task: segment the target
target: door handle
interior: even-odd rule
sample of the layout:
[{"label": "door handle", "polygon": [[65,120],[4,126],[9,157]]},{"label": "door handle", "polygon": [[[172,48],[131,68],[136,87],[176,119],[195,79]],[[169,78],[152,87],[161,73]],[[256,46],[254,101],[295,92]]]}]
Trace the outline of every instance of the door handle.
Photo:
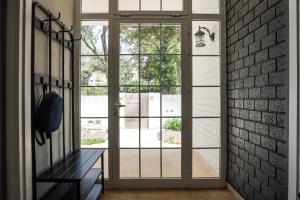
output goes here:
[{"label": "door handle", "polygon": [[124,104],[116,103],[115,106],[117,108],[125,107],[125,105]]},{"label": "door handle", "polygon": [[115,109],[114,113],[115,117],[117,117],[119,112],[119,110],[121,107],[125,107],[125,105],[120,103],[116,103],[115,105]]}]

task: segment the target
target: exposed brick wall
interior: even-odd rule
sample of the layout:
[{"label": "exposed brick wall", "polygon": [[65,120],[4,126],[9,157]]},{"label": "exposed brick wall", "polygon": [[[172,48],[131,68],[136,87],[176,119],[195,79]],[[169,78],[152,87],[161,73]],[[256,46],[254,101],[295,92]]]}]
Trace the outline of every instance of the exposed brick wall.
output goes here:
[{"label": "exposed brick wall", "polygon": [[271,199],[269,200],[287,199],[287,129],[286,131],[287,123],[286,117],[287,107],[287,87],[286,83],[287,79],[287,42],[288,28],[286,25],[286,14],[287,0],[227,0],[227,51],[228,83],[228,182],[246,199]]}]

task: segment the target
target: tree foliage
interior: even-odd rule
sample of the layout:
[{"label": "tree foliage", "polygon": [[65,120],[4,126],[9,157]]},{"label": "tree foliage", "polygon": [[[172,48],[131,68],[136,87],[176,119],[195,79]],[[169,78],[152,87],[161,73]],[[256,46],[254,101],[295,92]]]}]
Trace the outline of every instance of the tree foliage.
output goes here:
[{"label": "tree foliage", "polygon": [[[133,86],[131,87],[122,87],[121,92],[138,92],[138,85],[148,86],[148,92],[159,92],[161,87],[162,92],[173,94],[178,94],[179,90],[178,87],[172,87],[180,84],[181,64],[181,33],[180,27],[176,25],[142,24],[122,24],[120,27],[120,63],[119,80],[121,86]],[[82,46],[82,55],[105,55],[103,56],[89,56],[82,58],[81,85],[101,85],[106,84],[108,76],[107,70],[108,62],[107,56],[108,52],[107,36],[108,26],[100,25],[102,26],[82,26],[82,33],[83,37]],[[103,92],[90,88],[84,88],[82,92],[85,95],[98,95]]]}]

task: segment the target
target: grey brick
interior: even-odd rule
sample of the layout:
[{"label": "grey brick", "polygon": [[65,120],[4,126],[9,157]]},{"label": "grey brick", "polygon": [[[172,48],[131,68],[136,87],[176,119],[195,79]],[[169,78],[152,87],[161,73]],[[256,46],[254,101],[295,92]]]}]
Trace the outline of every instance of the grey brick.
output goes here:
[{"label": "grey brick", "polygon": [[260,17],[256,18],[251,22],[249,24],[249,32],[251,32],[260,27],[260,18],[258,18]]},{"label": "grey brick", "polygon": [[259,40],[265,36],[267,36],[268,32],[268,27],[266,23],[265,25],[264,25],[255,31],[255,41]]},{"label": "grey brick", "polygon": [[287,150],[288,152],[287,147],[288,145],[286,143],[279,141],[277,141],[277,153],[285,157],[287,156]]},{"label": "grey brick", "polygon": [[275,153],[276,147],[276,140],[269,138],[265,137],[261,137],[261,143],[262,147],[263,147],[271,151],[274,151]]},{"label": "grey brick", "polygon": [[244,24],[246,25],[251,22],[254,18],[254,11],[250,11],[247,15],[244,16]]},{"label": "grey brick", "polygon": [[246,109],[250,109],[250,110],[254,109],[254,100],[244,100],[244,108]]},{"label": "grey brick", "polygon": [[257,169],[261,168],[260,167],[260,159],[259,159],[253,154],[254,155],[250,154],[249,155],[249,163]]},{"label": "grey brick", "polygon": [[256,41],[256,42],[250,44],[249,47],[249,54],[252,54],[259,51],[261,48],[261,42],[260,41]]},{"label": "grey brick", "polygon": [[261,97],[264,98],[275,98],[276,94],[276,88],[274,87],[265,87],[261,88]]},{"label": "grey brick", "polygon": [[260,64],[257,64],[257,65],[249,67],[249,76],[256,76],[260,74],[261,74],[261,68]]},{"label": "grey brick", "polygon": [[254,77],[250,77],[245,79],[244,80],[244,87],[248,88],[253,87],[254,87]]},{"label": "grey brick", "polygon": [[277,125],[280,127],[286,127],[287,123],[286,125],[286,116],[283,114],[277,114]]},{"label": "grey brick", "polygon": [[244,37],[244,45],[247,46],[250,44],[254,42],[254,33],[250,33],[252,34],[248,34],[248,35]]},{"label": "grey brick", "polygon": [[244,123],[244,128],[249,131],[254,131],[255,129],[255,123],[254,122],[246,121]]},{"label": "grey brick", "polygon": [[283,142],[286,142],[287,138],[286,134],[286,130],[283,128],[276,127],[272,126],[270,126],[270,131],[269,133],[270,137],[275,138],[273,139],[279,140]]},{"label": "grey brick", "polygon": [[260,147],[261,146],[256,146],[256,154],[255,155],[259,158],[265,161],[268,161],[268,150],[265,149]]},{"label": "grey brick", "polygon": [[269,103],[269,110],[272,112],[284,112],[286,111],[285,100],[270,100]]},{"label": "grey brick", "polygon": [[259,86],[259,87],[268,85],[269,81],[268,80],[268,75],[261,75],[255,78],[255,86]]},{"label": "grey brick", "polygon": [[265,50],[262,50],[255,54],[255,61],[256,63],[263,62],[268,60],[268,52],[269,50],[267,49],[263,49]]},{"label": "grey brick", "polygon": [[269,75],[269,78],[270,84],[277,85],[284,85],[285,81],[285,72],[276,72],[278,73],[273,73]]},{"label": "grey brick", "polygon": [[251,111],[250,110],[249,115],[250,120],[255,121],[261,121],[261,112],[257,111]]},{"label": "grey brick", "polygon": [[242,68],[244,69],[240,69],[240,76],[239,74],[240,78],[243,78],[248,77],[249,73],[249,72],[248,68]]},{"label": "grey brick", "polygon": [[247,25],[246,27],[243,27],[239,32],[239,37],[240,39],[244,37],[249,33],[249,29]]},{"label": "grey brick", "polygon": [[251,10],[255,7],[260,3],[260,0],[250,0],[249,3],[249,10]]},{"label": "grey brick", "polygon": [[248,135],[248,131],[241,129],[240,131],[240,135],[239,135],[241,139],[246,140],[244,141],[248,141],[248,137],[249,139]]},{"label": "grey brick", "polygon": [[270,163],[271,163],[277,167],[281,169],[286,170],[287,166],[286,164],[287,160],[285,157],[278,155],[272,152],[270,152],[269,157],[269,159]]},{"label": "grey brick", "polygon": [[269,176],[269,177],[274,178],[275,178],[276,170],[275,172],[275,167],[266,162],[262,161],[261,164],[261,171]]},{"label": "grey brick", "polygon": [[249,111],[247,110],[240,110],[239,115],[240,118],[247,120],[249,119]]},{"label": "grey brick", "polygon": [[255,109],[261,111],[269,110],[268,109],[268,101],[266,100],[255,100]]},{"label": "grey brick", "polygon": [[266,135],[268,135],[268,131],[269,129],[268,125],[259,123],[255,123],[255,132],[260,134],[268,136]]},{"label": "grey brick", "polygon": [[252,88],[250,89],[249,90],[249,98],[260,98],[260,88]]},{"label": "grey brick", "polygon": [[267,10],[268,6],[267,8],[267,0],[264,0],[254,9],[255,13],[255,17],[259,16],[260,15]]},{"label": "grey brick", "polygon": [[270,125],[276,125],[276,114],[272,113],[263,112],[262,115],[262,122]]},{"label": "grey brick", "polygon": [[260,136],[254,133],[250,132],[249,133],[249,141],[254,144],[259,145],[260,145]]},{"label": "grey brick", "polygon": [[284,15],[281,15],[277,17],[268,23],[269,25],[269,32],[273,32],[283,27],[285,22],[283,16]]},{"label": "grey brick", "polygon": [[255,145],[249,142],[245,142],[245,150],[253,154],[255,154]]},{"label": "grey brick", "polygon": [[239,93],[239,98],[248,98],[249,96],[248,92],[249,93],[248,89],[241,89],[243,90],[239,90],[238,95]]},{"label": "grey brick", "polygon": [[266,62],[262,63],[262,73],[267,73],[274,72],[276,69],[276,60],[269,60]]},{"label": "grey brick", "polygon": [[275,17],[275,7],[273,7],[269,9],[261,15],[261,23],[263,24],[271,20]]},{"label": "grey brick", "polygon": [[284,57],[279,57],[275,60],[277,60],[277,69],[280,70],[285,70],[286,69],[288,65],[287,59],[284,55]]},{"label": "grey brick", "polygon": [[287,96],[287,91],[285,86],[280,86],[276,87],[276,95],[277,99],[285,99]]},{"label": "grey brick", "polygon": [[252,54],[259,51],[261,48],[261,42],[260,41],[256,41],[256,42],[250,44],[249,47],[249,54]]},{"label": "grey brick", "polygon": [[276,33],[272,33],[262,38],[261,43],[262,50],[263,49],[269,47],[275,44],[276,42]]},{"label": "grey brick", "polygon": [[240,89],[244,87],[243,83],[244,83],[242,79],[238,79],[240,80],[236,80],[234,83],[234,88],[236,89]]},{"label": "grey brick", "polygon": [[254,64],[254,55],[252,55],[248,56],[246,55],[248,55],[248,48],[246,48],[247,50],[247,54],[242,55],[245,56],[247,56],[247,57],[244,58],[244,65],[245,67],[250,66]]},{"label": "grey brick", "polygon": [[272,58],[276,58],[280,56],[284,56],[286,53],[286,47],[285,43],[281,43],[279,44],[278,44],[269,48],[269,57]]}]

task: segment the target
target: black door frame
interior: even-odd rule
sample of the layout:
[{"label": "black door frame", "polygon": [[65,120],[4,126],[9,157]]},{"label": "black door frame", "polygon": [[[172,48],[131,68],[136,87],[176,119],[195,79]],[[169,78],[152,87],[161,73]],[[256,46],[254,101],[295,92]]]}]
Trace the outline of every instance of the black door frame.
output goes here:
[{"label": "black door frame", "polygon": [[0,143],[1,141],[0,148],[0,200],[5,200],[6,198],[6,165],[6,139],[5,132],[6,134],[5,127],[5,114],[6,116],[5,107],[5,90],[6,86],[5,82],[6,82],[5,76],[6,56],[6,23],[6,0],[0,0]]}]

